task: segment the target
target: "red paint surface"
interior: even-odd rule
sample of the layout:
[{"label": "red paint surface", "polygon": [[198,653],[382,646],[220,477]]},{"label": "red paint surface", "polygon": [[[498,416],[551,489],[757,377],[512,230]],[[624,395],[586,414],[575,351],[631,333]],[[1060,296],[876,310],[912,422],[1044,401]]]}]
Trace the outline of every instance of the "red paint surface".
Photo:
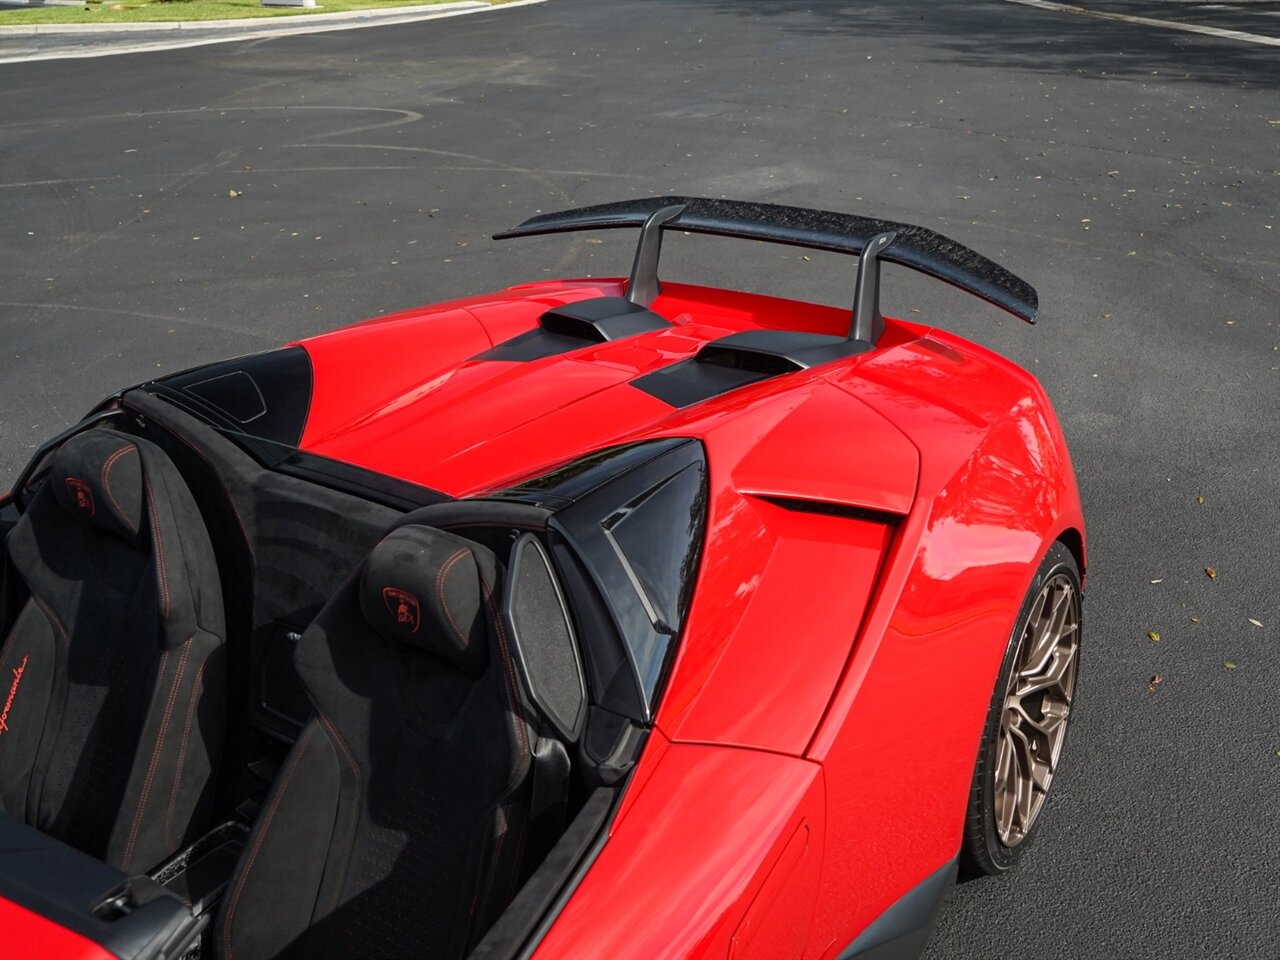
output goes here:
[{"label": "red paint surface", "polygon": [[7,899],[0,897],[0,958],[6,960],[118,960],[115,956],[95,943]]},{"label": "red paint surface", "polygon": [[[651,736],[605,846],[536,956],[777,956],[833,957],[897,898],[956,855],[979,736],[1003,651],[1036,564],[1054,539],[1084,529],[1076,484],[1060,429],[1039,383],[1019,367],[954,335],[890,319],[876,351],[762,382],[678,411],[629,385],[639,375],[692,356],[701,344],[734,331],[764,327],[844,334],[847,311],[669,283],[653,306],[673,327],[528,363],[471,362],[468,358],[534,326],[541,312],[562,302],[621,291],[617,280],[543,283],[382,320],[304,342],[316,370],[316,392],[303,446],[461,496],[496,489],[612,443],[662,436],[696,436],[707,449],[711,486],[707,549],[687,624]],[[784,510],[776,498],[826,504],[825,515]],[[831,516],[835,507],[868,509],[889,516]]]},{"label": "red paint surface", "polygon": [[[636,796],[575,895],[552,927],[536,954],[540,957],[607,957],[611,958],[726,957],[728,944],[798,829],[804,823],[810,831],[804,856],[786,863],[788,890],[809,905],[816,898],[822,825],[822,775],[819,767],[807,761],[754,751],[692,745],[670,745],[653,775],[630,789]],[[780,916],[762,906],[752,937],[784,937],[801,949],[805,926],[793,916]]]},{"label": "red paint surface", "polygon": [[[885,525],[866,520],[801,513],[755,499],[738,516],[738,522],[767,543],[768,556],[760,563],[757,550],[741,557],[721,548],[720,540],[738,538],[740,531],[713,530],[707,552],[723,559],[719,566],[740,581],[733,593],[743,599],[730,610],[723,605],[697,607],[686,628],[686,649],[716,650],[716,660],[696,678],[682,674],[670,709],[662,709],[658,722],[675,740],[734,744],[801,756],[811,739],[849,655],[891,531]],[[675,708],[687,699],[689,708],[676,715]]]}]

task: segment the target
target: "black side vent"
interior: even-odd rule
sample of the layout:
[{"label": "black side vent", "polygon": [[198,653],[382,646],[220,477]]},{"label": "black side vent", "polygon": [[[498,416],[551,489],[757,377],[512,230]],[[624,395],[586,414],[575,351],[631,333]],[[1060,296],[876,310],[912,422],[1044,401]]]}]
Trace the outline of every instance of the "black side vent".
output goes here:
[{"label": "black side vent", "polygon": [[477,361],[499,361],[526,362],[579,349],[588,344],[612,341],[671,326],[667,320],[647,308],[618,297],[601,297],[576,302],[551,309],[539,317],[539,327],[519,335],[473,357]]}]

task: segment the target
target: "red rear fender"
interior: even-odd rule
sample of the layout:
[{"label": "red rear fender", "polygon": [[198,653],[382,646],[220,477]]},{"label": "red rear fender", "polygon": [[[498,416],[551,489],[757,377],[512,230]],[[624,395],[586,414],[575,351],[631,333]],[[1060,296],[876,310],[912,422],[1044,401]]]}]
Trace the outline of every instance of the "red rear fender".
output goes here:
[{"label": "red rear fender", "polygon": [[726,958],[732,943],[734,959],[801,954],[805,942],[821,864],[824,821],[821,768],[805,761],[750,750],[671,744],[643,783],[634,783],[625,809],[591,868],[535,953],[536,957],[683,958]]}]

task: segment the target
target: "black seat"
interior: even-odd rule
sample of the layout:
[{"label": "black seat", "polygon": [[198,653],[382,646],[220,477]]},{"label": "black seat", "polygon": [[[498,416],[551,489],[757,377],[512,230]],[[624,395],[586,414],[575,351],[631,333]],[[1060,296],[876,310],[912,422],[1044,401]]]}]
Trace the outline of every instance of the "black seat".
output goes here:
[{"label": "black seat", "polygon": [[5,543],[28,596],[0,649],[0,811],[128,872],[145,871],[201,833],[207,818],[223,730],[223,610],[218,576],[207,533],[191,495],[169,459],[152,443],[104,428],[75,435],[54,454],[46,480]]},{"label": "black seat", "polygon": [[294,659],[316,709],[272,787],[226,894],[215,934],[215,949],[224,960],[265,960],[270,957],[460,957],[475,943],[514,894],[529,848],[534,726],[507,635],[498,616],[499,566],[492,552],[478,544],[426,527],[407,524],[388,535],[303,634]]}]

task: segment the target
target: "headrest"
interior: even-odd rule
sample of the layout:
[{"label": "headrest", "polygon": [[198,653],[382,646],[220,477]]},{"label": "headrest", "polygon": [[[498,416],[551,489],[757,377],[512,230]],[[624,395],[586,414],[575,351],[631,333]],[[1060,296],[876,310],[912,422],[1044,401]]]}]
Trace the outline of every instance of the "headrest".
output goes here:
[{"label": "headrest", "polygon": [[366,620],[387,640],[414,645],[445,658],[470,675],[480,675],[487,664],[488,637],[496,564],[491,552],[481,545],[443,531],[409,524],[393,531],[374,548],[362,570],[360,590],[361,609]]},{"label": "headrest", "polygon": [[64,509],[79,521],[130,541],[138,540],[142,527],[143,505],[143,485],[142,468],[138,447],[122,434],[99,429],[80,433],[66,441],[53,456],[47,481],[52,487],[56,499]]}]

